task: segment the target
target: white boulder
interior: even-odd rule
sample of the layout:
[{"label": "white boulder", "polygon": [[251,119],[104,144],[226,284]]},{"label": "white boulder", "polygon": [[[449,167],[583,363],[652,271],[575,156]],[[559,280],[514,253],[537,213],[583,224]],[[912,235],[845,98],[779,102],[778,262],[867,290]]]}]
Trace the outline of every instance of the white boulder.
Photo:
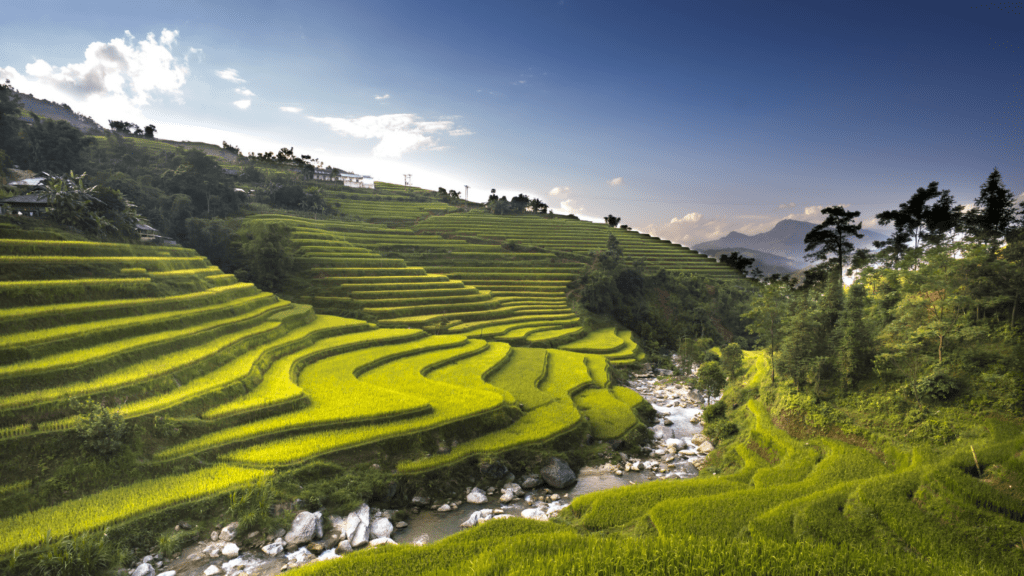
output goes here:
[{"label": "white boulder", "polygon": [[487,502],[487,496],[485,492],[478,487],[474,487],[468,494],[466,499],[468,503],[475,504],[482,504]]}]

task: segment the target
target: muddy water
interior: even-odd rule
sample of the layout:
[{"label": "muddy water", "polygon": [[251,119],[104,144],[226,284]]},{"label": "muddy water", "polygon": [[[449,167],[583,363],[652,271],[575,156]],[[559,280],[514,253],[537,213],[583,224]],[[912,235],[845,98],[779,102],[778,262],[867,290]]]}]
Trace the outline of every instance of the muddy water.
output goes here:
[{"label": "muddy water", "polygon": [[[486,508],[495,509],[501,508],[505,513],[518,517],[527,506],[523,500],[518,500],[502,506],[498,501],[499,493],[495,493],[486,504],[475,505],[466,503],[459,506],[457,510],[441,513],[426,509],[417,514],[412,514],[407,520],[409,526],[394,533],[391,538],[399,543],[411,543],[425,533],[432,542],[461,531],[461,526],[475,511]],[[658,478],[651,472],[626,472],[620,477],[609,471],[586,467],[580,471],[577,482],[571,489],[557,492],[570,499],[593,492],[651,481]],[[698,408],[670,407],[655,403],[656,399],[644,394],[660,416],[659,423],[651,428],[664,439],[673,438],[683,439],[692,447],[691,438],[703,428],[699,425],[690,424],[690,420],[702,410]],[[669,426],[661,423],[665,418],[672,422]],[[542,493],[535,490],[527,492],[537,494]],[[661,441],[655,440],[660,445]]]}]

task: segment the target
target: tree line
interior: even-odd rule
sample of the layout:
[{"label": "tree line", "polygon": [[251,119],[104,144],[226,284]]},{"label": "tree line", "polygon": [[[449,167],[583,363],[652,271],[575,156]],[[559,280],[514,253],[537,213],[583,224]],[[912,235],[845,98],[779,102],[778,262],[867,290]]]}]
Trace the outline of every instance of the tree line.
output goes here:
[{"label": "tree line", "polygon": [[[827,218],[805,236],[806,258],[819,263],[798,283],[794,279],[776,277],[765,280],[746,315],[750,330],[767,350],[774,378],[790,378],[798,390],[825,399],[869,386],[897,391],[919,402],[942,401],[964,394],[980,404],[1024,410],[1024,341],[1017,319],[1024,289],[1024,203],[1018,205],[997,170],[991,171],[970,209],[956,204],[954,197],[935,182],[920,188],[897,208],[876,214],[879,222],[893,225],[893,234],[875,244],[876,250],[853,250],[852,237],[860,237],[859,212],[834,205],[821,210]],[[843,281],[843,269],[857,278],[846,288]]]}]

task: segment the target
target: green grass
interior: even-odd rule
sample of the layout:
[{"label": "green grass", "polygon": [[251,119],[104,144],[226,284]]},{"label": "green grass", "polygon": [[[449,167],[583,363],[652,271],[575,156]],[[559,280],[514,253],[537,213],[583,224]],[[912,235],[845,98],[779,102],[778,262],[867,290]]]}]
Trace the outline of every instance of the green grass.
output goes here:
[{"label": "green grass", "polygon": [[554,397],[540,390],[537,385],[545,376],[548,364],[548,351],[542,349],[514,348],[512,355],[508,362],[489,378],[490,383],[511,393],[525,410],[531,410],[553,401]]},{"label": "green grass", "polygon": [[8,518],[0,518],[0,531],[4,535],[0,542],[0,553],[7,553],[16,549],[38,544],[49,536],[57,538],[98,529],[138,517],[180,503],[209,497],[253,483],[268,472],[225,465],[217,465],[200,471],[148,480],[108,490],[32,512]]},{"label": "green grass", "polygon": [[584,390],[574,396],[573,401],[581,414],[588,419],[594,436],[597,440],[608,440],[620,437],[639,423],[630,406],[622,402],[609,389],[601,388]]}]

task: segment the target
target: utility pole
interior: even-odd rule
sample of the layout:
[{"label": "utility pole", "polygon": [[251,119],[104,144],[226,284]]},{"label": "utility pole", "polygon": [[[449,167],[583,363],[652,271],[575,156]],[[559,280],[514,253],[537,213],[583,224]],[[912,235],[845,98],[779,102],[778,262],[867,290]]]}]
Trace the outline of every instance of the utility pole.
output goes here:
[{"label": "utility pole", "polygon": [[468,212],[468,204],[469,188],[471,188],[467,185],[463,185],[465,186],[465,196],[464,201],[465,201],[464,205],[467,212]]},{"label": "utility pole", "polygon": [[412,176],[411,174],[404,174],[404,182],[406,187],[409,187],[410,185],[411,180]]}]

